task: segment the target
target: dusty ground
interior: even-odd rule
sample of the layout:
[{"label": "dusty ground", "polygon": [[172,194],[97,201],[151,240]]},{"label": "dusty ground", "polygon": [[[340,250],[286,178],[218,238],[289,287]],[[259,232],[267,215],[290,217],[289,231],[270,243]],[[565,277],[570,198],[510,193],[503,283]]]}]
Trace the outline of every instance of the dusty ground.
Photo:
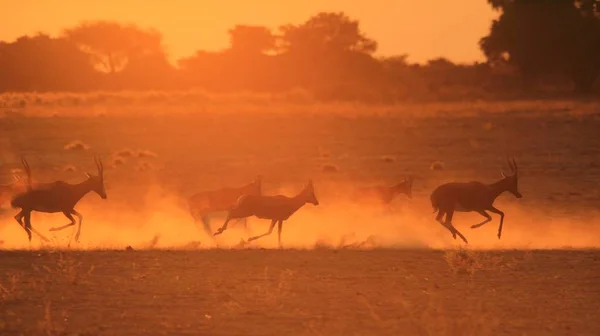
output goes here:
[{"label": "dusty ground", "polygon": [[[19,154],[26,154],[37,180],[83,182],[85,170],[95,173],[91,154],[101,153],[106,165],[107,201],[89,193],[75,208],[84,215],[81,241],[68,254],[46,252],[66,247],[71,230],[49,234],[48,228],[68,222],[62,215],[33,214],[33,226],[53,238],[52,244],[43,246],[35,238],[30,247],[23,230],[14,221],[15,210],[5,208],[0,215],[0,254],[1,334],[70,333],[97,335],[147,334],[255,334],[429,334],[434,335],[497,334],[596,334],[598,327],[598,253],[573,250],[600,248],[600,116],[595,102],[551,102],[467,103],[385,106],[278,102],[262,98],[196,101],[188,96],[65,97],[5,96],[0,121],[0,183],[11,182],[11,170],[20,168]],[[295,195],[308,179],[313,179],[320,206],[306,205],[284,224],[283,246],[296,250],[275,250],[276,235],[253,242],[247,249],[230,249],[249,234],[235,226],[213,241],[193,224],[185,199],[197,191],[249,183],[258,173],[264,175],[264,193]],[[506,167],[506,154],[515,156],[520,167],[519,184],[523,199],[501,194],[495,205],[506,213],[502,240],[496,238],[498,218],[478,230],[468,228],[481,220],[477,214],[457,214],[453,224],[470,239],[467,253],[434,219],[428,196],[437,185],[454,180],[495,182]],[[380,183],[393,184],[410,175],[415,177],[412,201],[401,195],[389,208],[373,208],[349,202],[346,197],[351,189]],[[248,221],[251,233],[264,233],[268,223],[253,218]],[[213,230],[224,221],[222,213],[211,218]],[[350,251],[347,246],[374,249],[367,251]],[[430,169],[438,161],[443,169]],[[122,252],[96,251],[116,248]],[[130,244],[136,251],[123,251]]]},{"label": "dusty ground", "polygon": [[321,249],[312,251],[286,250],[140,251],[54,252],[1,252],[2,270],[0,282],[6,290],[0,303],[0,330],[2,335],[72,334],[89,335],[596,335],[600,327],[600,283],[600,253],[596,251],[540,251],[478,252],[410,250],[380,250],[362,251]]}]

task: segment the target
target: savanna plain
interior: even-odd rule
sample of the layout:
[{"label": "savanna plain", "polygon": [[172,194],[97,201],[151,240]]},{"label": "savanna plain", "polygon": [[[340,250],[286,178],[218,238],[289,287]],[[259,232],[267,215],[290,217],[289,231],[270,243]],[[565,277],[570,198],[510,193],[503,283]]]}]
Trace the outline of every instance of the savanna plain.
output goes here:
[{"label": "savanna plain", "polygon": [[[140,94],[6,94],[0,97],[0,179],[8,184],[21,167],[20,154],[27,158],[35,180],[45,182],[61,179],[73,183],[85,180],[84,172],[96,173],[93,154],[101,154],[105,167],[106,201],[91,192],[75,208],[84,216],[80,243],[70,242],[71,229],[48,233],[49,228],[69,221],[60,214],[33,213],[32,226],[52,239],[51,243],[31,241],[13,218],[17,210],[4,206],[0,220],[0,335],[597,335],[600,330],[600,150],[598,102],[583,101],[546,101],[415,103],[382,106],[347,103],[321,103],[294,96],[212,96],[201,93],[149,93]],[[312,178],[319,206],[307,204],[283,224],[282,248],[277,248],[277,233],[241,246],[240,240],[267,231],[269,221],[250,217],[247,230],[236,224],[216,238],[206,235],[190,216],[186,199],[197,191],[248,184],[258,175],[263,175],[263,193],[294,195]],[[454,239],[434,218],[428,195],[444,182],[478,180],[489,184],[499,179],[501,169],[508,171],[506,156],[514,156],[519,167],[520,200],[505,192],[494,205],[506,214],[502,239],[497,239],[498,216],[480,229],[469,228],[482,219],[474,213],[455,213],[454,224],[469,240],[468,246]],[[389,207],[349,199],[354,189],[377,184],[393,184],[414,176],[412,200],[400,194]],[[222,212],[210,218],[213,232],[226,220]]]}]

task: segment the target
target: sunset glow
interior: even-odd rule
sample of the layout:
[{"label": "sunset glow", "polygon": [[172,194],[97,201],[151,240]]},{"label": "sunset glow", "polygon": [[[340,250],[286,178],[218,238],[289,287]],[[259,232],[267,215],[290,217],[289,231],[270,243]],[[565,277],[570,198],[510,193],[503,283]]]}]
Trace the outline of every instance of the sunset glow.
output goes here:
[{"label": "sunset glow", "polygon": [[366,35],[379,41],[378,55],[408,54],[411,62],[424,62],[435,57],[445,57],[455,62],[483,61],[483,56],[477,45],[478,40],[485,35],[489,28],[491,19],[496,15],[484,0],[460,0],[460,5],[453,1],[335,0],[246,1],[240,0],[175,0],[171,1],[115,0],[96,1],[62,0],[59,5],[49,0],[30,0],[16,1],[0,0],[0,8],[11,8],[0,12],[0,18],[3,28],[0,32],[0,40],[12,40],[23,34],[33,34],[40,30],[56,36],[62,29],[75,25],[84,20],[111,20],[137,24],[144,28],[155,28],[163,34],[165,45],[171,59],[192,55],[197,49],[220,50],[228,46],[227,30],[236,24],[263,25],[274,29],[284,24],[298,24],[320,11],[343,11],[352,18],[360,20],[362,28]]},{"label": "sunset glow", "polygon": [[600,0],[433,0],[0,0],[0,335],[224,336],[471,335],[598,335],[600,251]]}]

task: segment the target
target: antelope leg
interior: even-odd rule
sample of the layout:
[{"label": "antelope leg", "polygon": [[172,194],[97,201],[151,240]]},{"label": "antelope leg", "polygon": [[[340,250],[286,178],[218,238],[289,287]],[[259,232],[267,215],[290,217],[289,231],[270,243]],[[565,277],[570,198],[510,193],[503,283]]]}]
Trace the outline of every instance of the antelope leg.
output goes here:
[{"label": "antelope leg", "polygon": [[278,245],[280,249],[282,245],[281,246],[281,242],[282,226],[283,222],[281,219],[278,223]]},{"label": "antelope leg", "polygon": [[79,220],[78,225],[77,232],[75,236],[75,242],[79,242],[79,237],[81,232],[81,228],[82,224],[83,216],[75,210],[71,210],[71,214],[74,214]]},{"label": "antelope leg", "polygon": [[266,236],[270,235],[272,232],[276,223],[277,223],[277,220],[272,220],[269,230],[264,234],[258,236],[252,237],[249,238],[248,241],[249,242],[263,237]]},{"label": "antelope leg", "polygon": [[212,231],[210,225],[210,219],[208,215],[201,215],[201,219],[203,227],[203,229],[207,235],[212,237]]},{"label": "antelope leg", "polygon": [[450,232],[453,236],[454,239],[456,239],[456,234],[454,230],[452,230],[452,228],[448,226],[445,222],[441,220],[441,216],[440,218],[436,218],[437,221],[445,228],[450,231]]},{"label": "antelope leg", "polygon": [[498,230],[498,239],[502,238],[501,237],[502,230],[503,226],[504,213],[501,211],[492,206],[493,207],[490,207],[489,211],[500,215],[500,222]]},{"label": "antelope leg", "polygon": [[232,218],[230,214],[229,213],[225,222],[222,227],[217,230],[217,232],[215,232],[213,236],[219,235],[220,234],[224,232],[227,228],[229,222],[230,222]]},{"label": "antelope leg", "polygon": [[483,221],[482,222],[471,226],[472,229],[478,228],[491,221],[492,220],[491,216],[484,211],[478,211],[478,213],[487,218]]},{"label": "antelope leg", "polygon": [[14,216],[15,219],[23,229],[24,229],[28,236],[29,240],[31,240],[31,233],[26,227],[22,220],[24,216],[24,212],[22,209],[18,214]]},{"label": "antelope leg", "polygon": [[452,229],[464,242],[468,244],[468,242],[464,235],[462,235],[450,222],[449,224]]},{"label": "antelope leg", "polygon": [[31,242],[31,235],[29,232],[30,231],[37,235],[39,238],[46,242],[50,242],[50,240],[43,235],[32,227],[31,224],[31,214],[30,212],[24,214],[25,220],[25,225],[26,231],[28,231],[29,239]]},{"label": "antelope leg", "polygon": [[59,231],[74,225],[76,224],[76,222],[75,220],[69,212],[64,211],[63,213],[71,222],[65,225],[58,227],[53,227],[48,230],[50,231]]}]

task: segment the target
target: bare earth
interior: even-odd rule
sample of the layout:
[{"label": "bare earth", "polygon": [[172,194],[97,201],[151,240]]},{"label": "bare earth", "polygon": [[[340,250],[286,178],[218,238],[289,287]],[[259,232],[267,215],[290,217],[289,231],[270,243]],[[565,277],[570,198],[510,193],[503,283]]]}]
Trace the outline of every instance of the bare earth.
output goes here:
[{"label": "bare earth", "polygon": [[288,250],[139,251],[55,252],[3,252],[1,281],[6,291],[0,306],[1,335],[75,334],[101,335],[596,335],[600,329],[600,253],[596,251],[547,251],[469,252],[465,253],[419,250],[378,250],[364,251],[323,249],[310,251]]}]

